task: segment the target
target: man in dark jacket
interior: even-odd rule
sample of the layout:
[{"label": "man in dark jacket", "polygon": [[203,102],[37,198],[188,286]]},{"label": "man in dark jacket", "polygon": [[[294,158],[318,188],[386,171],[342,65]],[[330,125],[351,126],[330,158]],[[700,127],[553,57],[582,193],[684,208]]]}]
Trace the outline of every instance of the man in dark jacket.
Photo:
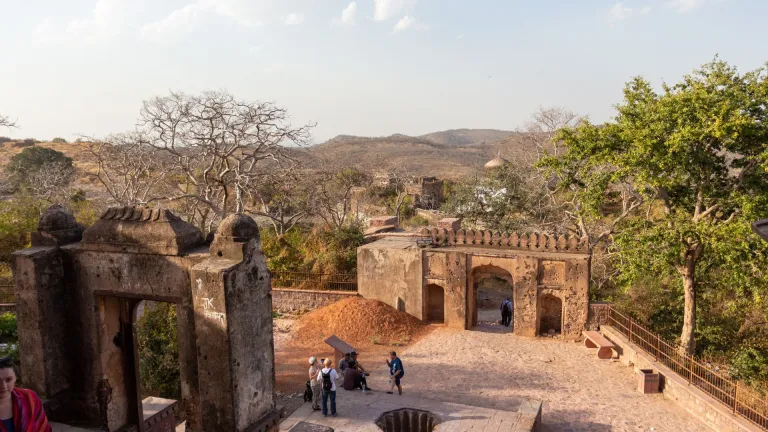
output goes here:
[{"label": "man in dark jacket", "polygon": [[502,317],[502,325],[509,326],[511,322],[512,314],[512,304],[509,298],[508,298],[501,304],[500,308]]}]

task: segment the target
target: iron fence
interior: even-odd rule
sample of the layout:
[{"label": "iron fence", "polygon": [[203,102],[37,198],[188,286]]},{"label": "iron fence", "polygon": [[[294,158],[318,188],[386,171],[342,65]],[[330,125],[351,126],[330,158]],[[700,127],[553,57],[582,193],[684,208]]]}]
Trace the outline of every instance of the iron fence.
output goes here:
[{"label": "iron fence", "polygon": [[609,307],[608,324],[626,336],[630,341],[681,377],[688,381],[689,385],[695,386],[732,410],[733,414],[744,418],[763,429],[768,431],[768,396],[751,389],[727,376],[715,366],[698,361],[694,356],[685,354],[676,346],[663,340],[660,336],[638,324],[630,317],[621,313]]},{"label": "iron fence", "polygon": [[323,273],[297,272],[273,271],[271,273],[272,288],[285,288],[310,290],[349,291],[357,291],[357,274],[353,273],[342,274],[342,273],[333,274]]}]

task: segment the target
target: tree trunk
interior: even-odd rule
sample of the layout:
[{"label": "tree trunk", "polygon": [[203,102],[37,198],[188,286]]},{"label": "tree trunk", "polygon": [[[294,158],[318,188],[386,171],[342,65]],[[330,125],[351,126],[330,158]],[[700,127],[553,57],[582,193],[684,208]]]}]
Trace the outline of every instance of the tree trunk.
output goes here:
[{"label": "tree trunk", "polygon": [[690,355],[694,354],[695,344],[695,340],[694,336],[696,324],[696,303],[695,280],[695,271],[696,261],[693,256],[688,255],[680,271],[683,279],[684,295],[684,311],[683,326],[681,336],[681,352]]}]

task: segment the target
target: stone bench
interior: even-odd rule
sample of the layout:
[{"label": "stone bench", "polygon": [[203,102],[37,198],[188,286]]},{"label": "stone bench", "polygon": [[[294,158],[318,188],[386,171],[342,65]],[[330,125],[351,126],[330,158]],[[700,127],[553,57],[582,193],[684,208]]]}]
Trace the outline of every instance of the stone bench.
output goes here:
[{"label": "stone bench", "polygon": [[587,348],[597,348],[597,356],[601,359],[605,359],[618,358],[618,353],[615,345],[603,336],[598,331],[583,331],[582,334],[585,338],[584,343]]}]

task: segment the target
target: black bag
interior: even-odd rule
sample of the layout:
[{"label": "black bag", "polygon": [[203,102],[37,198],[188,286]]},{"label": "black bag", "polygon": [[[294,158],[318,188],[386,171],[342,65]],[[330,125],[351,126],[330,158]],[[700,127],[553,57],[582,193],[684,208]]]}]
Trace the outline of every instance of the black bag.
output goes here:
[{"label": "black bag", "polygon": [[306,381],[306,388],[304,394],[304,402],[311,402],[313,398],[313,394],[310,381]]},{"label": "black bag", "polygon": [[332,390],[333,386],[330,371],[327,373],[322,373],[322,377],[323,381],[322,385],[322,389],[329,392]]}]

